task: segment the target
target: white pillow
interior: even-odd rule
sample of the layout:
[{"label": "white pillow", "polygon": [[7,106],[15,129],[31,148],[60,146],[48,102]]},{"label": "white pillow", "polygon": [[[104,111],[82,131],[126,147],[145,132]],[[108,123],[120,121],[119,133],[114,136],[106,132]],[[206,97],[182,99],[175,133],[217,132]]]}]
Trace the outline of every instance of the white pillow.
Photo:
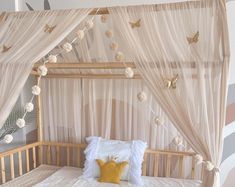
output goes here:
[{"label": "white pillow", "polygon": [[100,137],[87,137],[86,140],[88,144],[87,148],[84,152],[86,157],[85,166],[83,172],[83,178],[96,178],[100,176],[100,170],[98,164],[96,163],[96,159],[101,159],[107,161],[110,156],[116,157],[117,162],[127,161],[129,164],[125,168],[120,180],[126,180],[133,184],[142,185],[141,175],[142,171],[141,169],[142,167],[143,158],[146,147],[147,149],[147,144],[140,140],[127,141],[111,140],[107,140]]}]

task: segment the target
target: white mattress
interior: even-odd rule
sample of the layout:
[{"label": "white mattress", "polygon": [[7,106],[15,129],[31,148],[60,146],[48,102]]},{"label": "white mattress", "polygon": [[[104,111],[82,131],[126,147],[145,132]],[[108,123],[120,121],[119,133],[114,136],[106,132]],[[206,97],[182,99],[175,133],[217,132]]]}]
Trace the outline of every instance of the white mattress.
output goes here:
[{"label": "white mattress", "polygon": [[[55,166],[42,165],[28,173],[11,181],[1,186],[6,187],[33,187],[31,186],[38,187],[49,187],[53,186],[60,187],[137,187],[134,185],[128,184],[128,182],[122,181],[120,185],[113,184],[107,183],[100,183],[95,180],[86,180],[81,177],[82,173],[82,169],[78,168],[68,167],[64,167],[62,168]],[[192,180],[175,179],[171,178],[149,177],[142,177],[144,182],[144,187],[198,187],[201,185],[200,181]]]}]

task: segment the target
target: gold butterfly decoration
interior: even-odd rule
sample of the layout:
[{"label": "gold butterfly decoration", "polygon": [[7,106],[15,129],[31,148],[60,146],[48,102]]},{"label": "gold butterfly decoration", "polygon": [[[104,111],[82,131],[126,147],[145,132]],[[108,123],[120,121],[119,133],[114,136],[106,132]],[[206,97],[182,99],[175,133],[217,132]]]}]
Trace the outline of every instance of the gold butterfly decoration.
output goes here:
[{"label": "gold butterfly decoration", "polygon": [[140,21],[141,23],[141,19],[139,19],[135,22],[129,22],[129,24],[130,24],[132,28],[139,28],[141,26]]},{"label": "gold butterfly decoration", "polygon": [[176,89],[176,84],[179,77],[177,73],[177,75],[171,79],[165,79],[164,82],[165,80],[165,85],[168,89],[173,88],[171,89]]},{"label": "gold butterfly decoration", "polygon": [[4,12],[0,14],[0,22],[2,22],[5,16],[6,12]]},{"label": "gold butterfly decoration", "polygon": [[195,35],[191,37],[187,37],[187,40],[189,44],[196,43],[199,41],[199,31],[198,31],[194,34]]},{"label": "gold butterfly decoration", "polygon": [[44,28],[44,32],[47,33],[51,34],[50,33],[56,28],[56,24],[55,26],[49,26],[47,23]]},{"label": "gold butterfly decoration", "polygon": [[4,53],[8,51],[11,47],[12,46],[7,47],[6,45],[3,45],[2,53]]}]

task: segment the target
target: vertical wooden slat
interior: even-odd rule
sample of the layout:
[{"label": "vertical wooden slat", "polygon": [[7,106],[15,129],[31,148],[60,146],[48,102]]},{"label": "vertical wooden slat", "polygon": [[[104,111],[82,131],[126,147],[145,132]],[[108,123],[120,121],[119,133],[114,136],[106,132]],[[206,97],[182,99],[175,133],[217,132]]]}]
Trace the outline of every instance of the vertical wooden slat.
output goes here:
[{"label": "vertical wooden slat", "polygon": [[79,146],[78,148],[77,155],[77,160],[78,166],[80,169],[81,165],[81,150]]},{"label": "vertical wooden slat", "polygon": [[[38,141],[42,142],[43,140],[43,136],[42,121],[41,106],[41,94],[39,94],[36,98],[37,112],[36,111],[37,123],[37,131]],[[37,80],[36,80],[39,87],[42,87],[38,84],[40,84],[39,77],[37,77]]]},{"label": "vertical wooden slat", "polygon": [[10,154],[10,167],[11,175],[11,179],[14,179],[15,177],[14,163],[14,155],[12,154]]},{"label": "vertical wooden slat", "polygon": [[192,164],[191,175],[191,179],[195,179],[195,159],[193,155],[192,160]]},{"label": "vertical wooden slat", "polygon": [[36,168],[36,152],[35,147],[32,148],[33,152],[33,168]]},{"label": "vertical wooden slat", "polygon": [[201,181],[205,180],[204,179],[204,175],[205,169],[203,164],[202,163],[201,170]]},{"label": "vertical wooden slat", "polygon": [[145,176],[146,176],[147,172],[147,154],[144,154],[144,158],[142,170],[142,175]]},{"label": "vertical wooden slat", "polygon": [[18,153],[18,160],[19,170],[19,174],[21,177],[23,173],[22,168],[22,154],[20,150]]},{"label": "vertical wooden slat", "polygon": [[159,155],[157,152],[154,157],[154,177],[157,177],[158,175],[159,159]]},{"label": "vertical wooden slat", "polygon": [[167,159],[166,170],[166,177],[170,177],[171,167],[171,155],[167,155]]},{"label": "vertical wooden slat", "polygon": [[4,157],[1,157],[1,173],[2,183],[5,183],[6,181],[6,175],[5,166],[5,162]]},{"label": "vertical wooden slat", "polygon": [[47,164],[51,165],[49,164],[51,164],[51,147],[52,146],[48,145],[47,150]]},{"label": "vertical wooden slat", "polygon": [[60,166],[60,147],[58,146],[56,146],[56,162],[57,166]]},{"label": "vertical wooden slat", "polygon": [[30,171],[29,158],[29,149],[26,149],[26,171],[29,172]]},{"label": "vertical wooden slat", "polygon": [[38,157],[39,165],[43,164],[43,145],[39,145],[41,146],[38,146]]},{"label": "vertical wooden slat", "polygon": [[70,166],[70,148],[68,146],[66,150],[67,154],[67,166]]},{"label": "vertical wooden slat", "polygon": [[184,162],[184,157],[182,154],[179,159],[179,178],[183,178],[184,174],[183,164]]}]

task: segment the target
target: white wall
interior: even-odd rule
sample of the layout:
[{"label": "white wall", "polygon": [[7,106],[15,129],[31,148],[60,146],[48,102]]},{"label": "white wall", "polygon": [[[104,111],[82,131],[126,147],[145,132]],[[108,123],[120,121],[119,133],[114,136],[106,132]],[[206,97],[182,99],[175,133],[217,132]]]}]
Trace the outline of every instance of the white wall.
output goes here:
[{"label": "white wall", "polygon": [[18,0],[0,0],[0,11],[14,11],[15,10],[15,6],[16,2],[14,2]]}]

